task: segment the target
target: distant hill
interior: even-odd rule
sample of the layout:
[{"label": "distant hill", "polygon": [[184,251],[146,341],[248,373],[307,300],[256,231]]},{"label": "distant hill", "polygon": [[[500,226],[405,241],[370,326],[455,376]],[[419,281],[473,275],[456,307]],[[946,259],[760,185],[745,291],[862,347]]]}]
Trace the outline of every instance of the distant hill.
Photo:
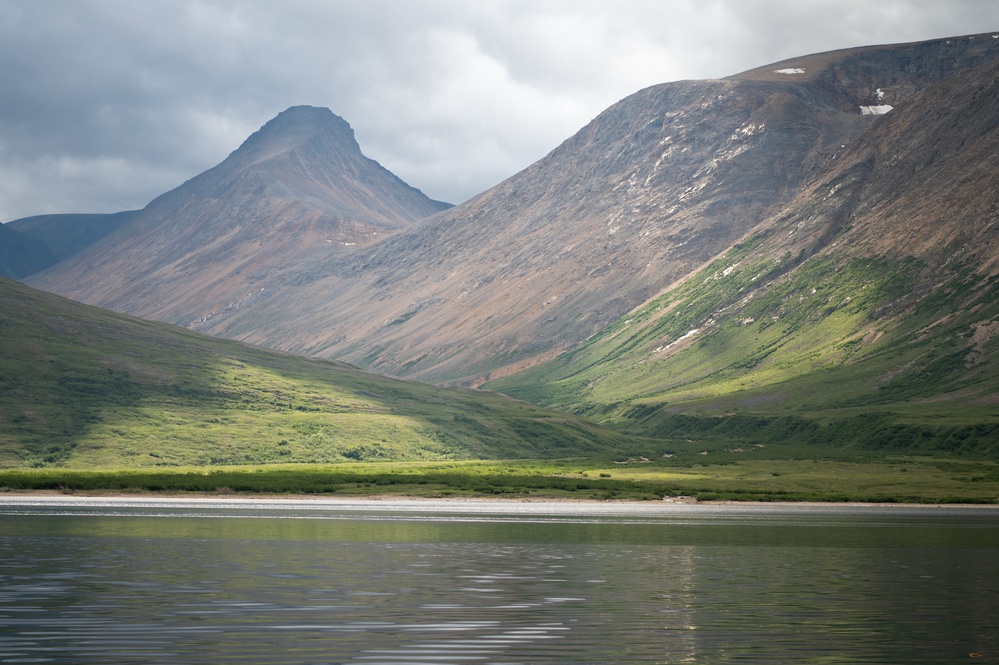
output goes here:
[{"label": "distant hill", "polygon": [[81,301],[140,316],[180,323],[208,320],[248,304],[282,281],[300,263],[320,259],[338,262],[357,249],[450,206],[427,197],[360,153],[350,125],[327,109],[301,106],[288,109],[266,124],[220,164],[158,198],[106,236],[43,273],[31,276],[28,283]]},{"label": "distant hill", "polygon": [[[64,260],[77,253],[113,231],[136,215],[138,211],[125,211],[111,214],[54,214],[34,216],[10,221],[7,226],[47,246],[54,256],[53,263]],[[40,270],[50,266],[46,265]]]},{"label": "distant hill", "polygon": [[18,231],[8,224],[0,224],[0,277],[19,279],[39,271],[52,265],[58,260],[47,244]]},{"label": "distant hill", "polygon": [[178,327],[131,318],[83,305],[0,278],[0,467],[25,466],[124,467],[299,462],[570,457],[582,454],[612,454],[626,438],[577,418],[551,412],[492,393],[444,389],[372,374],[344,364],[292,356],[230,341],[209,338]]}]

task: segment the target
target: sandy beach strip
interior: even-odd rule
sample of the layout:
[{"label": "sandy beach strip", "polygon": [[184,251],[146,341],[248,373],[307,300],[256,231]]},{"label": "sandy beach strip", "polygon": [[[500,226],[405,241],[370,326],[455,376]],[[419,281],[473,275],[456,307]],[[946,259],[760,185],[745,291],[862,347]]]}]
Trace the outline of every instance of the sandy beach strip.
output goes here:
[{"label": "sandy beach strip", "polygon": [[97,511],[177,509],[194,510],[274,512],[276,517],[281,511],[344,513],[430,514],[580,517],[656,517],[760,515],[819,515],[823,514],[882,515],[943,515],[949,513],[967,515],[969,511],[999,516],[999,505],[976,504],[956,505],[789,502],[696,502],[680,496],[659,501],[602,501],[594,500],[451,498],[410,498],[394,496],[355,498],[325,496],[207,495],[94,494],[90,495],[34,492],[0,493],[0,515],[26,511],[63,509]]}]

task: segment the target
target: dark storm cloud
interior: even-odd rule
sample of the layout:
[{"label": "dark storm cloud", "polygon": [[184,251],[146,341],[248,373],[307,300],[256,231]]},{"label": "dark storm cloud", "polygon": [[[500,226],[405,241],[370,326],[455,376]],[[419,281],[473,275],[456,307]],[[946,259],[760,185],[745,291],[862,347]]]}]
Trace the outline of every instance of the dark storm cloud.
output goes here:
[{"label": "dark storm cloud", "polygon": [[788,57],[856,45],[917,40],[999,29],[999,9],[994,2],[865,1],[639,0],[617,3],[599,1],[401,0],[337,1],[109,0],[0,1],[0,220],[48,212],[111,211],[136,207],[222,160],[259,126],[294,103],[327,106],[352,124],[364,152],[435,198],[457,202],[492,185],[544,155],[607,106],[642,87],[669,80],[723,76]]}]

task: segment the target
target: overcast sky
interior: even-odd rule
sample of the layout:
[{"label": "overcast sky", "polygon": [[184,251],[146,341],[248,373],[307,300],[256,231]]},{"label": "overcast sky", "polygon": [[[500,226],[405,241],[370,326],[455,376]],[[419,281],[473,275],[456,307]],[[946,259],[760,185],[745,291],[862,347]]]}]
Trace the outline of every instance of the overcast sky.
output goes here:
[{"label": "overcast sky", "polygon": [[433,198],[457,203],[494,185],[545,155],[608,106],[642,87],[673,80],[721,77],[790,57],[843,47],[911,41],[999,30],[999,1],[983,0],[495,0],[0,0],[0,220],[53,212],[108,212],[137,208],[222,160],[265,122],[290,105],[327,106],[352,125],[363,152]]}]

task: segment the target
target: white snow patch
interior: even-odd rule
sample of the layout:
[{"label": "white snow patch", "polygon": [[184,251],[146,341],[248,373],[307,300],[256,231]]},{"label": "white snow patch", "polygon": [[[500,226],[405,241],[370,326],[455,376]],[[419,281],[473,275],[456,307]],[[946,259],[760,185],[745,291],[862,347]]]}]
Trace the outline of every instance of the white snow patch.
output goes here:
[{"label": "white snow patch", "polygon": [[699,333],[701,329],[693,329],[672,342],[664,346],[662,346],[656,349],[655,353],[659,353],[668,349],[678,343]]},{"label": "white snow patch", "polygon": [[878,101],[883,100],[885,94],[883,90],[879,88],[876,91],[877,99],[880,100]]},{"label": "white snow patch", "polygon": [[774,73],[786,75],[804,74],[805,70],[802,68],[786,68],[784,69],[774,70]]},{"label": "white snow patch", "polygon": [[862,115],[883,115],[893,110],[893,106],[889,105],[873,105],[869,106],[860,106],[860,111]]}]

